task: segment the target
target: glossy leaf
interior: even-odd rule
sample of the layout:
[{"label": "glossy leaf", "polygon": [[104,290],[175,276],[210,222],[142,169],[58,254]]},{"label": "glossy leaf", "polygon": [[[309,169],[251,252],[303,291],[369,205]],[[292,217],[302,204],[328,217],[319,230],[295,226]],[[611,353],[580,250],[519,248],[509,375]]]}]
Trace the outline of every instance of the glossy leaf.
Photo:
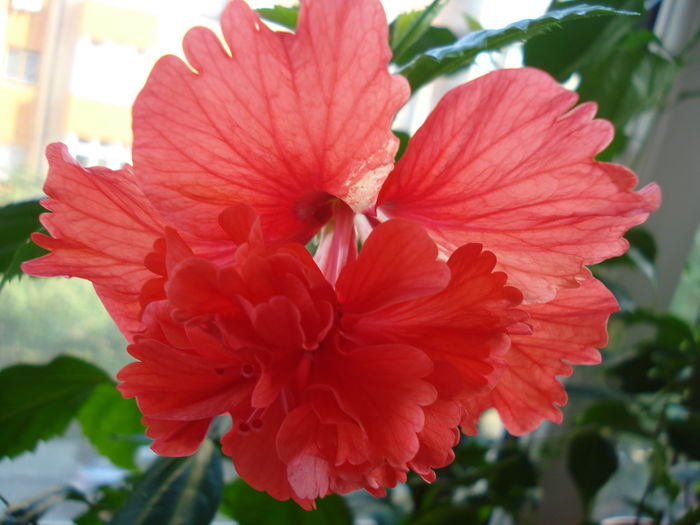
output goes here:
[{"label": "glossy leaf", "polygon": [[677,519],[674,523],[674,525],[697,525],[700,521],[700,506],[694,506],[687,511],[684,515]]},{"label": "glossy leaf", "polygon": [[470,64],[480,52],[499,49],[507,45],[528,39],[563,23],[589,17],[620,15],[633,15],[634,13],[603,6],[583,5],[553,10],[538,18],[519,21],[502,29],[477,31],[469,34],[452,44],[432,49],[417,57],[398,71],[408,79],[413,92],[428,82],[441,75],[452,73]]},{"label": "glossy leaf", "polygon": [[[0,279],[0,290],[8,282],[14,278],[24,275],[21,269],[22,263],[42,256],[48,253],[46,250],[38,246],[28,237],[25,241],[20,244],[14,252],[10,261]],[[39,228],[37,232],[45,233],[45,228]]]},{"label": "glossy leaf", "polygon": [[0,207],[0,276],[2,276],[3,283],[10,278],[20,274],[19,265],[23,260],[17,260],[17,251],[23,248],[22,256],[34,257],[46,252],[38,248],[33,251],[27,252],[26,248],[30,234],[40,229],[39,215],[46,210],[39,205],[38,200],[32,200],[8,205]]},{"label": "glossy leaf", "polygon": [[0,457],[12,457],[35,448],[38,442],[62,434],[98,385],[111,382],[109,376],[102,370],[82,360],[67,356],[60,356],[45,365],[15,365],[0,371]]},{"label": "glossy leaf", "polygon": [[652,52],[647,46],[656,39],[650,31],[638,31],[629,34],[608,57],[582,71],[580,85],[578,89],[582,101],[596,101],[599,106],[597,116],[610,120],[616,127],[618,140],[613,142],[599,158],[608,160],[624,149],[626,142],[618,137],[624,137],[624,128],[631,119],[642,112],[660,106],[672,86],[680,67],[676,63]]},{"label": "glossy leaf", "polygon": [[625,266],[638,269],[644,275],[653,283],[656,278],[656,267],[655,262],[657,254],[657,246],[654,237],[646,228],[640,227],[636,227],[629,230],[625,235],[630,245],[629,251],[621,256],[610,259],[596,266],[596,271],[600,271],[604,272],[607,267]]},{"label": "glossy leaf", "polygon": [[403,66],[419,55],[433,48],[450,45],[457,41],[457,36],[449,29],[445,27],[432,26],[427,29],[427,31],[419,38],[400,56],[394,56],[392,60],[395,64]]},{"label": "glossy leaf", "polygon": [[295,30],[298,22],[299,6],[288,7],[279,5],[276,5],[271,8],[260,8],[256,10],[261,18],[279,25],[291,30]]},{"label": "glossy leaf", "polygon": [[447,2],[447,0],[434,0],[427,6],[421,10],[412,11],[400,14],[389,26],[390,30],[389,42],[394,56],[393,61],[399,64],[407,62],[406,55],[409,50],[429,29],[434,19]]},{"label": "glossy leaf", "polygon": [[107,486],[103,486],[98,489],[96,493],[92,495],[90,506],[87,511],[74,519],[75,525],[105,525],[110,516],[124,505],[129,494],[132,488],[129,483],[125,483],[116,487]]},{"label": "glossy leaf", "polygon": [[652,352],[647,350],[643,350],[609,369],[609,375],[617,378],[620,382],[619,388],[625,392],[635,394],[658,391],[666,386],[666,381],[655,374],[657,364],[653,358]]},{"label": "glossy leaf", "polygon": [[680,452],[685,454],[693,460],[700,461],[700,415],[693,414],[682,420],[675,420],[668,422],[667,429],[671,446]]},{"label": "glossy leaf", "polygon": [[275,525],[279,524],[292,525],[352,525],[353,521],[352,515],[344,499],[337,495],[330,495],[317,501],[317,509],[308,512],[291,500],[281,501],[275,499],[263,492],[256,491],[245,483],[242,479],[238,479],[225,488],[221,511],[233,517],[240,525]]},{"label": "glossy leaf", "polygon": [[[610,120],[616,127],[615,139],[605,151],[599,155],[599,159],[608,160],[625,149],[628,139],[624,132],[627,123],[645,110],[661,107],[680,69],[680,62],[654,52],[649,44],[658,42],[657,37],[650,31],[640,28],[640,19],[636,17],[614,17],[616,18],[575,21],[563,29],[557,29],[532,39],[525,45],[525,64],[546,70],[561,82],[576,72],[580,77],[580,83],[577,89],[583,101],[595,101],[599,104],[598,116]],[[609,7],[644,12],[644,2],[640,0],[602,0]],[[558,2],[554,6],[565,4]]]},{"label": "glossy leaf", "polygon": [[597,493],[616,471],[618,466],[618,462],[615,447],[612,443],[596,431],[584,431],[574,436],[569,445],[567,461],[568,470],[574,481],[586,509],[589,509]]},{"label": "glossy leaf", "polygon": [[104,384],[98,386],[81,409],[78,416],[84,434],[101,454],[107,457],[115,465],[132,470],[136,467],[133,456],[136,450],[143,443],[137,437],[143,438],[144,427],[141,423],[141,415],[133,399],[124,399],[113,384]]},{"label": "glossy leaf", "polygon": [[[618,46],[620,41],[640,23],[640,16],[623,16],[621,17],[597,17],[572,21],[561,27],[554,26],[548,31],[529,39],[524,46],[524,64],[545,70],[562,83],[574,72],[583,69],[607,56]],[[641,14],[644,10],[644,0],[598,0],[594,3],[611,8]],[[571,2],[559,0],[552,3],[551,9],[556,10],[562,6],[572,7],[585,5],[585,0]]]},{"label": "glossy leaf", "polygon": [[407,133],[403,131],[393,130],[394,135],[398,137],[400,141],[400,144],[395,157],[397,162],[401,157],[407,148],[410,137]]},{"label": "glossy leaf", "polygon": [[582,425],[594,425],[602,427],[607,427],[615,430],[644,435],[646,434],[641,425],[638,416],[630,410],[629,406],[625,402],[614,399],[603,399],[590,404],[579,416],[576,422]]},{"label": "glossy leaf", "polygon": [[223,473],[221,456],[216,446],[209,440],[205,440],[195,454],[189,457],[177,458],[159,458],[149,467],[144,476],[136,485],[133,492],[122,509],[117,512],[109,525],[208,525],[213,518],[219,505],[223,488]]},{"label": "glossy leaf", "polygon": [[498,468],[493,468],[493,475],[489,477],[489,497],[498,505],[513,513],[517,512],[529,490],[537,484],[537,470],[526,451],[517,446],[517,441],[512,439],[505,442],[498,454]]},{"label": "glossy leaf", "polygon": [[622,318],[626,324],[650,324],[656,327],[656,340],[660,346],[670,349],[679,347],[686,342],[691,343],[695,340],[693,330],[687,322],[682,319],[671,314],[658,314],[654,312],[642,309],[623,314]]}]

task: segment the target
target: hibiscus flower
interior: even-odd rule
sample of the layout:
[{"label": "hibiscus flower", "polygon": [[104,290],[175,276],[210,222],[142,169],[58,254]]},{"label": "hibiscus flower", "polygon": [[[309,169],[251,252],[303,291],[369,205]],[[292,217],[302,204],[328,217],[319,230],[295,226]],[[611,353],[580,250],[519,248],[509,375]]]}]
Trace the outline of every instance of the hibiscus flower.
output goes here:
[{"label": "hibiscus flower", "polygon": [[[316,497],[363,488],[379,496],[413,470],[430,482],[436,469],[451,463],[460,428],[471,434],[482,411],[495,406],[510,433],[524,434],[548,419],[559,423],[566,394],[556,377],[571,375],[571,364],[596,364],[616,301],[585,267],[625,252],[624,231],[642,222],[659,205],[659,189],[652,184],[635,193],[636,176],[625,167],[593,160],[612,138],[611,123],[593,119],[595,104],[575,105],[576,97],[543,72],[527,69],[497,71],[455,89],[443,98],[394,167],[398,141],[391,131],[392,118],[410,94],[406,80],[388,72],[387,22],[378,0],[308,0],[302,3],[296,34],[271,31],[242,0],[233,0],[222,14],[223,43],[209,29],[193,28],[183,41],[188,64],[173,56],[161,58],[134,105],[133,169],[81,168],[59,143],[48,146],[49,172],[42,221],[52,237],[36,234],[35,241],[52,252],[23,266],[28,274],[76,276],[91,280],[105,306],[130,343],[129,351],[137,360],[119,372],[121,393],[137,400],[157,453],[176,456],[194,453],[215,416],[230,414],[233,428],[221,439],[239,474],[254,487],[310,507]],[[321,242],[313,258],[302,245],[319,233]]]}]

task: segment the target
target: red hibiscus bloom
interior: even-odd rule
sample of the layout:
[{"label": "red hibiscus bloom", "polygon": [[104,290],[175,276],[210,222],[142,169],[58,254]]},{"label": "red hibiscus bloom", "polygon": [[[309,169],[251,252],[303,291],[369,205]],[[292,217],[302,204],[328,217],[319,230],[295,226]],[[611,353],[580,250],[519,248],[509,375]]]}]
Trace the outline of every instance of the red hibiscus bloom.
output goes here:
[{"label": "red hibiscus bloom", "polygon": [[[623,233],[659,206],[659,190],[653,184],[635,193],[636,176],[622,166],[592,160],[612,139],[612,125],[592,118],[596,106],[589,103],[573,108],[577,98],[539,70],[500,70],[453,90],[441,101],[393,168],[398,141],[390,131],[391,119],[409,95],[404,78],[388,74],[387,22],[377,0],[309,0],[303,2],[296,34],[271,32],[241,0],[232,1],[221,17],[226,46],[208,30],[195,27],[183,41],[189,65],[172,56],[160,59],[134,106],[134,167],[115,172],[102,168],[82,169],[60,145],[50,145],[45,224],[52,237],[37,235],[35,240],[52,253],[25,265],[28,274],[81,276],[92,281],[105,306],[131,343],[129,351],[138,360],[119,372],[122,394],[136,397],[158,453],[188,455],[198,447],[214,417],[229,413],[234,425],[222,440],[240,475],[257,488],[308,507],[316,497],[363,487],[378,495],[413,470],[432,481],[433,469],[450,463],[459,428],[471,433],[482,410],[495,406],[510,432],[522,435],[546,419],[559,421],[566,394],[556,378],[571,374],[571,364],[595,364],[606,341],[605,322],[617,303],[585,267],[626,251]],[[314,259],[301,245],[320,232],[322,241]],[[358,255],[355,231],[364,242]]]}]

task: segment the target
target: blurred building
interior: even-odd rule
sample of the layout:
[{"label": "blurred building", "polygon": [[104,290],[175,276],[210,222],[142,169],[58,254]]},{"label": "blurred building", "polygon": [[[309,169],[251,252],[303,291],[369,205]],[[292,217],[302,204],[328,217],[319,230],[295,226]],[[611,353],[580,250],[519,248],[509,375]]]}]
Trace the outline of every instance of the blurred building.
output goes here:
[{"label": "blurred building", "polygon": [[131,105],[155,60],[165,52],[178,52],[179,41],[186,27],[196,24],[214,25],[224,1],[220,0],[204,2],[166,2],[158,0],[0,0],[0,181],[14,171],[20,171],[28,177],[43,175],[45,164],[42,150],[52,141],[64,141],[75,157],[84,165],[101,165],[117,168],[130,160],[131,132]]}]

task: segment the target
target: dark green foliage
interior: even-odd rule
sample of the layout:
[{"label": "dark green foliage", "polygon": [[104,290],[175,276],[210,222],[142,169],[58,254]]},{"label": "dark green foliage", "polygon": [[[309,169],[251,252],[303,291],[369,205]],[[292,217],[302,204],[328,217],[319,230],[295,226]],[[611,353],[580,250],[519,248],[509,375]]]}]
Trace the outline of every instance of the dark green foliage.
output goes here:
[{"label": "dark green foliage", "polygon": [[396,163],[402,157],[405,152],[406,148],[407,148],[410,137],[406,132],[395,130],[393,130],[394,135],[399,138],[400,142],[399,147],[395,156]]},{"label": "dark green foliage", "polygon": [[80,423],[84,434],[101,454],[109,458],[112,463],[123,468],[132,469],[136,467],[133,457],[136,450],[139,446],[147,442],[143,436],[145,428],[141,423],[141,415],[133,399],[124,399],[113,384],[104,384],[96,387],[89,399],[82,407],[78,415],[78,419]]},{"label": "dark green foliage", "polygon": [[[625,149],[628,140],[624,133],[626,124],[645,110],[660,107],[672,85],[681,66],[679,60],[653,51],[649,44],[658,42],[655,36],[641,25],[644,19],[640,16],[589,19],[576,21],[529,40],[525,46],[525,64],[546,70],[561,82],[577,72],[580,76],[579,93],[582,101],[596,101],[599,107],[597,116],[610,120],[616,127],[615,141],[599,156],[603,160],[608,160]],[[613,8],[633,11],[644,14],[644,2],[640,0],[606,0],[599,2]],[[552,9],[581,4],[581,2],[554,1]]]},{"label": "dark green foliage", "polygon": [[598,431],[582,431],[574,436],[570,442],[567,457],[567,463],[568,469],[575,483],[586,509],[590,508],[597,493],[616,471],[618,466],[617,456],[614,444],[604,437]]},{"label": "dark green foliage", "polygon": [[210,440],[205,440],[195,454],[189,457],[177,458],[158,458],[149,468],[142,479],[136,483],[133,491],[123,507],[114,516],[109,525],[208,525],[215,515],[220,502],[223,486],[222,458],[218,449]]},{"label": "dark green foliage", "polygon": [[417,56],[433,48],[445,46],[452,44],[457,41],[457,37],[449,28],[441,27],[431,26],[403,53],[399,56],[394,56],[392,60],[395,64],[403,66],[412,60]]},{"label": "dark green foliage", "polygon": [[275,499],[265,493],[254,490],[240,478],[225,487],[221,510],[228,515],[232,517],[241,525],[352,525],[353,521],[352,515],[342,496],[330,495],[316,502],[317,508],[312,511],[307,511],[291,500],[281,501]]},{"label": "dark green foliage", "polygon": [[67,356],[60,356],[45,365],[16,365],[0,371],[0,457],[13,457],[23,452],[34,449],[38,442],[62,434],[98,385],[111,382],[110,378],[100,369],[82,360]]},{"label": "dark green foliage", "polygon": [[[613,52],[623,38],[640,25],[644,6],[644,0],[598,0],[595,4],[614,9],[622,10],[638,14],[634,16],[594,18],[573,20],[561,27],[552,27],[550,31],[533,37],[526,42],[524,48],[524,59],[526,64],[547,71],[561,82],[567,80],[572,73],[579,71]],[[584,5],[588,2],[580,0],[575,1],[555,0],[550,4],[550,10]]]},{"label": "dark green foliage", "polygon": [[29,240],[30,233],[40,230],[39,215],[46,210],[40,206],[37,200],[33,200],[6,205],[0,208],[0,284],[12,278],[21,274],[20,265],[24,261],[46,254],[45,250],[41,249]]},{"label": "dark green foliage", "polygon": [[670,442],[673,447],[693,460],[700,461],[700,415],[696,414],[689,414],[686,418],[678,420],[672,420],[667,423],[667,430]]},{"label": "dark green foliage", "polygon": [[104,486],[99,488],[97,492],[93,497],[90,506],[87,511],[75,519],[75,525],[105,525],[111,516],[119,509],[123,507],[133,487],[129,483],[116,487]]},{"label": "dark green foliage", "polygon": [[536,19],[520,21],[498,30],[482,30],[471,33],[449,45],[431,49],[418,56],[398,71],[409,80],[412,91],[415,91],[438,76],[453,73],[471,64],[480,52],[496,50],[513,43],[527,40],[562,24],[578,19],[601,16],[628,15],[632,13],[603,6],[592,6],[583,4],[551,11]]},{"label": "dark green foliage", "polygon": [[448,0],[433,0],[430,4],[423,9],[400,14],[389,26],[389,41],[393,54],[393,61],[398,64],[404,64],[416,55],[411,53],[411,49],[431,28],[431,24],[440,11],[446,4]]},{"label": "dark green foliage", "polygon": [[577,423],[581,425],[591,425],[608,428],[617,431],[626,432],[634,434],[647,435],[641,424],[638,416],[630,407],[627,403],[617,399],[602,399],[591,404],[581,413],[577,419]]}]

